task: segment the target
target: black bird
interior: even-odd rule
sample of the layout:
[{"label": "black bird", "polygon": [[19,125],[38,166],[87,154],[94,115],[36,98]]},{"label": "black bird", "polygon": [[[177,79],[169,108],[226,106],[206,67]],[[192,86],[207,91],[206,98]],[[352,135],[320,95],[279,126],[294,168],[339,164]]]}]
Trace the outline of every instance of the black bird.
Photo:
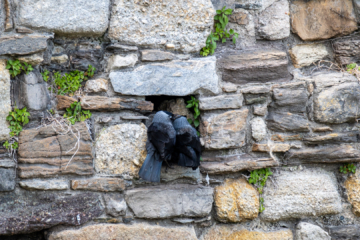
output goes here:
[{"label": "black bird", "polygon": [[174,128],[172,124],[172,119],[174,115],[169,112],[161,111],[156,113],[152,122],[147,131],[148,136],[148,140],[146,145],[147,151],[147,156],[139,172],[139,176],[143,179],[147,181],[156,182],[160,182],[160,175],[161,167],[164,160],[168,164],[171,159],[174,149],[176,141],[176,133]]},{"label": "black bird", "polygon": [[173,161],[176,161],[178,165],[186,167],[192,167],[193,170],[196,170],[200,164],[201,148],[200,140],[195,129],[188,123],[186,117],[182,116],[175,116],[175,120],[173,121],[173,125],[175,129],[176,133],[176,141],[175,150],[173,154]]}]

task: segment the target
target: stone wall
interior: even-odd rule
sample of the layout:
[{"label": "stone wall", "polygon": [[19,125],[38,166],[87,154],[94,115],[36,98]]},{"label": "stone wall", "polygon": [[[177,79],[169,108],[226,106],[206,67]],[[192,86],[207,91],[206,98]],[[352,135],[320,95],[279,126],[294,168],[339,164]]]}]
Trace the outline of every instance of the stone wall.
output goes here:
[{"label": "stone wall", "polygon": [[[0,146],[0,239],[19,239],[23,237],[54,240],[75,239],[200,239],[205,240],[236,239],[275,239],[280,240],[360,239],[360,174],[339,174],[339,166],[360,161],[360,135],[359,114],[360,88],[358,78],[344,71],[346,64],[360,61],[360,38],[357,32],[360,15],[360,5],[358,0],[212,0],[113,0],[0,0],[0,144],[8,139],[9,133],[6,117],[12,106],[25,107],[31,112],[30,122],[19,135],[19,150],[14,156]],[[196,170],[176,166],[162,169],[160,183],[152,184],[139,179],[138,172],[146,156],[147,127],[155,110],[167,110],[194,118],[185,105],[190,96],[195,96],[200,100],[201,123],[199,128],[203,150],[201,166]],[[97,68],[95,76],[83,83],[82,90],[73,96],[55,96],[40,74],[43,70],[66,72],[76,70],[85,71],[89,64]],[[236,44],[220,42],[214,56],[201,57],[199,53],[213,27],[213,16],[224,6],[234,9],[228,25],[240,34]],[[92,111],[92,119],[74,125],[76,134],[43,124],[51,108],[61,115],[77,99],[83,108]],[[246,180],[251,170],[271,167],[273,174],[267,182],[262,196]],[[17,59],[34,65],[34,71],[11,78],[5,66],[8,59]],[[258,212],[263,197],[265,210]]]}]

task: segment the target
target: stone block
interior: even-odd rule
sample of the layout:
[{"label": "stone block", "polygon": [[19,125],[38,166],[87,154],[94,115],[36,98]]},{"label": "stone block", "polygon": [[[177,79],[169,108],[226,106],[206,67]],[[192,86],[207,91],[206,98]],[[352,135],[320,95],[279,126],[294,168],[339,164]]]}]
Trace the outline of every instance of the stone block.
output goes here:
[{"label": "stone block", "polygon": [[260,141],[262,140],[266,137],[267,131],[266,125],[264,120],[262,118],[258,117],[257,117],[253,119],[252,118],[251,123],[252,136],[256,141]]},{"label": "stone block", "polygon": [[206,58],[196,58],[191,60],[185,61],[178,60],[164,63],[152,63],[135,68],[134,71],[128,72],[114,72],[110,73],[110,78],[115,92],[125,95],[134,95],[141,96],[158,95],[181,96],[185,96],[197,93],[200,91],[205,91],[215,94],[219,93],[219,79],[216,70],[216,57],[208,57]]},{"label": "stone block", "polygon": [[256,41],[255,24],[253,15],[248,11],[244,9],[238,8],[239,9],[234,9],[232,15],[229,15],[229,22],[227,25],[227,30],[233,29],[235,32],[239,34],[239,36],[236,40],[236,44],[235,44],[237,49],[246,49],[255,45]]},{"label": "stone block", "polygon": [[104,197],[106,208],[106,213],[114,217],[117,217],[122,216],[126,214],[127,205],[124,198],[121,195],[117,194],[105,194]]},{"label": "stone block", "polygon": [[302,67],[309,66],[314,63],[328,56],[329,54],[328,50],[324,44],[299,44],[294,47],[290,50],[289,51],[293,64],[296,68],[300,68]]},{"label": "stone block", "polygon": [[347,35],[358,29],[357,22],[352,2],[351,0],[335,0],[315,1],[297,0],[291,2],[290,6],[292,31],[298,35],[303,41],[311,41],[324,39],[328,39],[334,37]]},{"label": "stone block", "polygon": [[25,55],[18,58],[17,59],[22,62],[25,62],[32,65],[32,66],[36,66],[43,62],[44,60],[44,53],[39,52],[41,53],[37,53],[30,55]]},{"label": "stone block", "polygon": [[9,71],[6,68],[6,60],[0,60],[0,142],[7,140],[9,137],[10,129],[9,131],[8,124],[6,118],[11,110],[11,106],[10,89],[11,88],[10,77]]},{"label": "stone block", "polygon": [[202,177],[200,173],[200,169],[198,167],[196,170],[192,170],[192,168],[189,168],[176,165],[173,165],[172,168],[167,168],[167,170],[164,166],[161,170],[161,181],[166,182],[168,182],[173,181],[177,179],[186,179],[194,181],[198,183],[202,182]]},{"label": "stone block", "polygon": [[98,173],[110,175],[121,175],[129,177],[138,177],[138,172],[142,164],[146,157],[147,152],[145,147],[147,139],[147,130],[144,124],[117,124],[119,125],[111,126],[101,131],[96,141],[95,147],[96,151],[95,168]]},{"label": "stone block", "polygon": [[305,82],[296,82],[294,83],[290,83],[281,85],[281,86],[277,85],[273,86],[273,94],[274,102],[270,105],[275,108],[276,108],[276,112],[281,112],[302,113],[306,112],[306,107],[308,98],[307,87]]},{"label": "stone block", "polygon": [[107,192],[122,191],[126,188],[126,184],[124,180],[119,178],[95,178],[91,179],[71,180],[71,188],[74,190],[81,190],[96,191]]},{"label": "stone block", "polygon": [[138,223],[133,225],[117,224],[99,224],[87,226],[80,229],[72,230],[65,230],[58,232],[54,232],[49,236],[49,240],[77,239],[81,238],[82,240],[105,239],[122,239],[141,240],[145,239],[152,240],[168,239],[177,240],[181,240],[185,239],[190,240],[197,240],[195,231],[193,227],[165,227],[154,225],[150,225],[142,223]]},{"label": "stone block", "polygon": [[252,106],[253,110],[253,114],[256,115],[261,116],[265,116],[267,113],[267,105],[254,105]]},{"label": "stone block", "polygon": [[[16,173],[15,168],[1,168],[0,166],[0,192],[3,192],[12,191],[15,189],[16,181]],[[1,162],[3,160],[1,159],[0,159]]]},{"label": "stone block", "polygon": [[69,187],[69,182],[66,180],[55,180],[51,179],[53,180],[32,180],[22,181],[18,184],[23,188],[29,190],[67,190]]},{"label": "stone block", "polygon": [[301,223],[297,224],[295,237],[296,235],[296,240],[331,240],[331,238],[327,232],[325,231],[320,227],[319,226],[304,222],[299,222]]},{"label": "stone block", "polygon": [[360,216],[360,180],[358,172],[357,173],[349,177],[348,178],[345,182],[345,184],[344,184],[346,189],[348,201],[352,204],[352,209],[353,213],[357,216]]},{"label": "stone block", "polygon": [[100,78],[98,79],[90,80],[86,81],[85,87],[85,91],[90,93],[94,93],[105,92],[108,90],[108,80]]},{"label": "stone block", "polygon": [[166,100],[161,103],[158,110],[161,110],[168,111],[174,114],[182,115],[187,117],[187,119],[194,119],[193,113],[188,109],[190,108],[186,108],[187,104],[186,104],[184,99],[182,98],[178,98],[175,100],[176,99]]},{"label": "stone block", "polygon": [[151,62],[156,61],[160,61],[173,60],[175,57],[174,53],[157,50],[144,50],[142,51],[141,52],[141,60],[144,61],[149,61]]},{"label": "stone block", "polygon": [[244,179],[226,179],[222,185],[215,187],[215,192],[214,196],[215,200],[215,207],[218,220],[222,222],[240,222],[257,218],[259,211],[259,195],[256,189],[251,185]]},{"label": "stone block", "polygon": [[47,39],[51,37],[49,34],[48,36],[42,35],[44,36],[38,35],[24,35],[20,36],[8,36],[0,37],[0,55],[26,55],[35,53],[40,52],[46,50],[47,46]]},{"label": "stone block", "polygon": [[60,65],[68,62],[69,60],[69,59],[68,55],[64,54],[60,54],[62,55],[55,56],[51,56],[51,62],[58,64],[60,64]]},{"label": "stone block", "polygon": [[[347,38],[334,41],[333,45],[335,56],[336,59],[338,63],[342,65],[349,64],[355,62],[359,62],[360,58],[359,56],[360,52],[360,38],[358,37],[354,37],[350,38]],[[358,9],[360,9],[359,6]]]},{"label": "stone block", "polygon": [[310,130],[310,125],[307,119],[303,115],[293,114],[288,112],[278,113],[271,111],[268,115],[266,119],[268,128],[271,130],[275,131],[284,132],[309,132]]},{"label": "stone block", "polygon": [[235,148],[240,147],[245,145],[245,139],[248,113],[248,109],[241,110],[228,111],[224,113],[218,114],[204,114],[201,119],[202,125],[200,129],[201,135],[205,141],[205,148],[210,149],[216,149]]},{"label": "stone block", "polygon": [[166,45],[168,49],[179,50],[185,52],[198,52],[205,44],[207,38],[210,33],[213,23],[213,19],[215,12],[210,0],[196,0],[185,4],[180,0],[160,2],[153,2],[152,4],[142,3],[133,0],[124,5],[122,0],[116,0],[113,5],[109,30],[109,38],[115,40],[132,44],[154,48],[158,48]]},{"label": "stone block", "polygon": [[203,217],[209,215],[211,211],[213,202],[213,190],[211,187],[177,184],[179,185],[163,186],[158,186],[143,188],[138,188],[126,191],[126,202],[133,211],[136,217],[154,219],[176,217]]},{"label": "stone block", "polygon": [[264,144],[253,144],[252,149],[253,152],[286,152],[290,149],[290,145],[288,144],[270,144],[272,145]]},{"label": "stone block", "polygon": [[85,36],[102,36],[108,28],[110,11],[110,0],[82,0],[78,1],[66,0],[61,1],[53,0],[41,0],[34,2],[30,0],[20,0],[18,3],[18,24],[29,28],[53,32],[60,35]]},{"label": "stone block", "polygon": [[137,62],[138,62],[138,58],[137,54],[131,54],[124,56],[124,57],[120,55],[113,55],[113,56],[109,58],[108,62],[107,69],[108,72],[118,70],[122,68],[129,67],[134,67]]},{"label": "stone block", "polygon": [[272,49],[263,50],[251,50],[240,52],[237,54],[228,54],[219,59],[218,64],[223,73],[222,80],[238,84],[255,83],[286,81],[290,80],[290,75],[287,69],[288,61],[286,52]]},{"label": "stone block", "polygon": [[328,227],[329,232],[332,239],[347,240],[355,240],[360,238],[360,234],[359,225],[344,225],[340,226],[332,226]]},{"label": "stone block", "polygon": [[350,132],[348,133],[333,133],[319,136],[309,137],[303,138],[304,143],[309,145],[316,144],[332,144],[349,143],[358,142],[359,136],[359,132]]},{"label": "stone block", "polygon": [[275,175],[276,179],[276,187],[268,181],[264,189],[264,205],[265,209],[261,216],[264,221],[275,221],[301,218],[319,216],[331,214],[337,214],[342,211],[341,198],[337,188],[337,182],[334,174],[324,171],[321,169],[315,169],[313,170],[307,170],[299,172],[287,172],[283,171],[279,174]]},{"label": "stone block", "polygon": [[146,112],[150,112],[154,109],[154,104],[149,101],[145,101],[127,98],[120,98],[114,97],[112,98],[104,96],[83,96],[80,100],[82,108],[87,110],[104,111],[132,110]]},{"label": "stone block", "polygon": [[212,97],[208,97],[200,98],[199,101],[199,109],[202,110],[226,109],[239,108],[243,107],[242,106],[243,98],[242,94],[237,94],[235,95],[225,95]]}]

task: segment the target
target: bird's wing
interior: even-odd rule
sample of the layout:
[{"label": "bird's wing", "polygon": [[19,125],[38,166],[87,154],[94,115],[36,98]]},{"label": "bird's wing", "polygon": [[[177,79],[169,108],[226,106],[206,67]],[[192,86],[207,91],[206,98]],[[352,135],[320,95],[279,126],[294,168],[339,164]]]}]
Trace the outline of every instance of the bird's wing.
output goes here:
[{"label": "bird's wing", "polygon": [[148,129],[148,136],[149,140],[155,147],[159,152],[161,156],[161,158],[165,158],[171,154],[175,145],[176,138],[175,137],[175,131],[172,126],[172,125],[160,123],[152,123]]}]

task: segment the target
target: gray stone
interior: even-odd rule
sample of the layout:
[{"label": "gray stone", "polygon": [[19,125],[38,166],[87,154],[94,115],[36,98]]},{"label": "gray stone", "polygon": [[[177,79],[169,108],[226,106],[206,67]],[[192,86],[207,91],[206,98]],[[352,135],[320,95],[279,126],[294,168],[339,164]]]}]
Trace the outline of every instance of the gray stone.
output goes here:
[{"label": "gray stone", "polygon": [[50,103],[50,98],[49,94],[47,90],[47,86],[42,77],[40,73],[36,70],[35,70],[27,74],[22,74],[19,79],[15,84],[15,90],[14,95],[17,105],[20,109],[26,106],[28,110],[45,110]]},{"label": "gray stone", "polygon": [[106,208],[106,213],[114,217],[117,217],[122,216],[126,214],[127,205],[122,195],[116,194],[105,194],[104,197]]},{"label": "gray stone", "polygon": [[108,192],[123,191],[126,187],[126,183],[124,179],[116,178],[93,178],[91,179],[87,179],[71,180],[71,188],[74,190],[86,190],[91,191]]},{"label": "gray stone", "polygon": [[261,118],[259,117],[257,117],[251,120],[252,137],[258,142],[262,140],[266,137],[267,131],[265,121]]},{"label": "gray stone", "polygon": [[289,52],[293,63],[296,68],[300,68],[306,66],[308,66],[328,56],[329,54],[328,50],[324,44],[299,44],[292,48]]},{"label": "gray stone", "polygon": [[126,191],[126,200],[129,206],[133,211],[136,217],[141,218],[148,218],[152,219],[176,217],[203,217],[209,215],[211,211],[213,202],[213,189],[210,187],[187,185],[177,184],[179,185],[149,187],[145,188],[139,188],[132,190]]},{"label": "gray stone", "polygon": [[53,227],[62,224],[70,226],[79,226],[101,215],[103,211],[103,207],[100,200],[101,195],[93,193],[70,193],[65,194],[36,191],[15,191],[17,192],[5,193],[0,193],[0,235],[10,235],[34,232]]},{"label": "gray stone", "polygon": [[272,107],[276,108],[276,111],[283,111],[295,113],[299,112],[300,113],[306,112],[306,105],[308,98],[306,83],[304,82],[297,82],[293,83],[285,84],[279,86],[278,84],[273,87],[273,93],[274,101]]},{"label": "gray stone", "polygon": [[271,130],[275,131],[284,132],[309,132],[310,130],[310,125],[307,119],[302,115],[294,114],[287,112],[278,113],[271,111],[270,110],[269,114],[266,119],[268,128]]},{"label": "gray stone", "polygon": [[85,91],[88,92],[95,93],[102,92],[106,92],[108,89],[108,80],[100,78],[98,79],[90,80],[86,81],[85,87]]},{"label": "gray stone", "polygon": [[10,132],[6,118],[11,110],[11,106],[10,91],[11,87],[10,80],[10,76],[9,72],[6,68],[6,61],[4,60],[0,60],[0,142],[7,140],[9,137],[9,132]]},{"label": "gray stone", "polygon": [[237,88],[238,86],[234,84],[227,82],[223,82],[222,84],[221,82],[221,87],[223,91],[229,93],[238,91],[237,90]]},{"label": "gray stone", "polygon": [[16,166],[16,164],[14,160],[4,158],[1,156],[2,158],[0,160],[0,167],[7,168],[15,168]]},{"label": "gray stone", "polygon": [[360,239],[360,226],[358,225],[345,225],[341,226],[332,226],[328,227],[329,232],[332,239],[341,240],[355,240]]},{"label": "gray stone", "polygon": [[225,81],[231,82],[239,84],[254,83],[277,82],[290,80],[291,77],[287,69],[288,61],[286,52],[273,49],[268,49],[264,50],[260,49],[261,50],[250,50],[233,54],[227,54],[218,60],[219,67],[223,72],[222,80]]},{"label": "gray stone", "polygon": [[157,48],[166,45],[168,49],[180,50],[184,52],[198,52],[205,44],[207,38],[210,33],[213,23],[213,19],[215,12],[210,0],[197,0],[186,3],[182,1],[173,1],[165,3],[159,2],[152,2],[152,4],[144,3],[139,3],[133,0],[125,4],[120,0],[116,0],[113,4],[109,30],[109,35],[110,39],[117,40],[125,43]]},{"label": "gray stone", "polygon": [[291,150],[284,156],[289,162],[294,163],[327,163],[350,162],[360,162],[360,151],[354,148],[350,145],[336,145],[328,147],[312,149],[307,148],[299,150]]},{"label": "gray stone", "polygon": [[321,227],[308,223],[304,222],[301,222],[297,225],[296,230],[296,235],[295,233],[296,240],[331,240],[331,238],[328,233],[321,228]]},{"label": "gray stone", "polygon": [[161,51],[159,50],[145,50],[141,51],[141,60],[144,61],[158,61],[173,60],[175,56],[173,53]]},{"label": "gray stone", "polygon": [[265,211],[261,214],[261,218],[266,221],[275,221],[300,218],[326,215],[331,214],[337,214],[342,211],[341,198],[337,190],[337,181],[334,174],[324,171],[321,169],[314,169],[312,170],[306,170],[299,172],[287,172],[283,171],[273,176],[276,178],[276,186],[269,181],[268,180],[263,193]]},{"label": "gray stone", "polygon": [[56,56],[52,56],[51,58],[51,62],[59,64],[63,64],[68,62],[69,58],[68,59],[68,55],[64,54],[63,54]]},{"label": "gray stone", "polygon": [[69,182],[66,180],[55,180],[51,179],[53,180],[32,180],[22,181],[19,183],[22,188],[29,190],[67,190],[69,186]]},{"label": "gray stone", "polygon": [[187,179],[200,183],[202,178],[199,168],[198,167],[195,171],[191,168],[179,166],[177,165],[173,165],[172,168],[165,169],[167,168],[163,167],[161,170],[161,180],[165,182],[169,182],[178,179]]},{"label": "gray stone", "polygon": [[201,110],[205,110],[224,109],[241,108],[242,106],[243,98],[242,94],[238,94],[234,95],[225,95],[213,97],[208,97],[200,98],[199,101],[199,109]]},{"label": "gray stone", "polygon": [[109,0],[82,0],[78,1],[66,0],[61,1],[53,0],[40,0],[35,2],[30,0],[20,0],[18,3],[18,24],[29,28],[53,32],[60,35],[89,36],[99,36],[103,35],[108,27],[110,10],[109,8],[110,2]]},{"label": "gray stone", "polygon": [[15,188],[16,181],[15,183],[16,176],[16,173],[15,168],[0,168],[0,192],[9,191],[13,191]]},{"label": "gray stone", "polygon": [[109,72],[112,71],[127,67],[134,67],[138,60],[138,56],[135,54],[131,54],[124,56],[124,57],[120,55],[113,55],[108,61],[107,69]]},{"label": "gray stone", "polygon": [[280,0],[275,2],[259,14],[258,19],[258,24],[257,28],[258,34],[262,38],[270,40],[277,40],[286,38],[290,36],[290,27],[289,6],[289,2],[286,0]]},{"label": "gray stone", "polygon": [[50,36],[27,35],[21,35],[19,36],[4,36],[0,38],[0,55],[26,55],[35,53],[43,51],[47,48],[47,40]]},{"label": "gray stone", "polygon": [[268,94],[244,94],[245,98],[245,103],[249,105],[254,104],[259,104],[264,103],[266,102],[268,98]]},{"label": "gray stone", "polygon": [[320,92],[320,91],[333,86],[337,86],[344,83],[358,83],[358,81],[356,77],[346,72],[330,71],[321,71],[313,74],[309,80],[307,79],[309,81],[313,81],[316,88],[316,92]]},{"label": "gray stone", "polygon": [[[355,62],[359,62],[360,58],[359,56],[360,52],[360,38],[358,37],[353,37],[351,38],[347,38],[335,41],[333,44],[334,51],[337,62],[342,65],[349,64]],[[356,4],[360,4],[360,1],[355,1],[359,3]],[[360,9],[360,7],[357,8]]]},{"label": "gray stone", "polygon": [[227,25],[227,30],[233,29],[235,32],[239,34],[239,36],[236,40],[236,48],[241,49],[245,49],[249,47],[254,46],[256,42],[255,31],[255,27],[254,18],[250,12],[244,9],[234,9],[233,14],[229,16],[229,22]]},{"label": "gray stone", "polygon": [[201,58],[184,61],[173,61],[165,63],[154,63],[141,66],[130,72],[114,72],[110,73],[110,78],[115,92],[127,95],[136,95],[140,96],[157,95],[185,96],[197,93],[200,91],[210,92],[214,94],[219,93],[218,83],[219,79],[216,70],[216,57],[208,57],[206,58]]},{"label": "gray stone", "polygon": [[253,114],[256,115],[261,116],[265,116],[267,113],[267,105],[254,105],[252,106],[253,110]]},{"label": "gray stone", "polygon": [[249,87],[246,88],[242,89],[241,88],[241,92],[244,94],[265,94],[270,92],[270,89],[266,86],[253,86]]},{"label": "gray stone", "polygon": [[318,93],[314,94],[314,116],[315,120],[325,123],[335,123],[354,122],[358,118],[358,114],[360,109],[358,104],[360,100],[360,87],[358,83],[346,83],[335,86],[325,89]]},{"label": "gray stone", "polygon": [[38,65],[44,61],[44,56],[43,58],[44,53],[37,53],[35,54],[22,56],[18,58],[19,61],[24,62],[25,62],[34,66]]},{"label": "gray stone", "polygon": [[[359,136],[359,132],[350,132],[348,133],[333,133],[325,135],[304,138],[303,141],[306,144],[332,144],[347,143],[358,142]],[[324,130],[328,130],[330,129],[326,129]],[[317,130],[319,129],[314,129]]]},{"label": "gray stone", "polygon": [[114,43],[115,44],[111,44],[105,48],[108,50],[116,50],[125,52],[138,51],[138,47],[136,46],[131,46],[125,45]]}]

